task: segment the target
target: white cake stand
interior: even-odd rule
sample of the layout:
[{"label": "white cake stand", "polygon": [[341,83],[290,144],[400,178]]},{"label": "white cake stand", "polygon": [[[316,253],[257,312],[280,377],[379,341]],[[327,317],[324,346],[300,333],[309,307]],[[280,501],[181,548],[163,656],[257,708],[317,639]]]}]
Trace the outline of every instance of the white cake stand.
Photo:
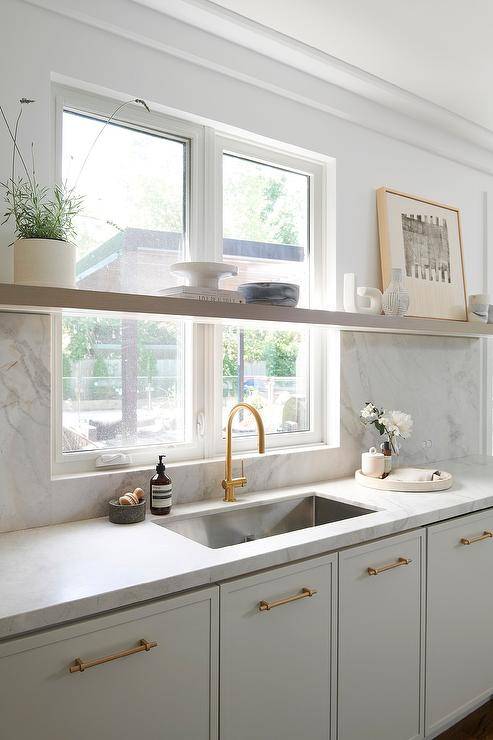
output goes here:
[{"label": "white cake stand", "polygon": [[187,279],[189,286],[193,287],[214,289],[218,289],[219,280],[227,276],[234,276],[238,274],[238,268],[236,265],[219,262],[183,262],[173,264],[169,267],[172,273],[182,275]]}]

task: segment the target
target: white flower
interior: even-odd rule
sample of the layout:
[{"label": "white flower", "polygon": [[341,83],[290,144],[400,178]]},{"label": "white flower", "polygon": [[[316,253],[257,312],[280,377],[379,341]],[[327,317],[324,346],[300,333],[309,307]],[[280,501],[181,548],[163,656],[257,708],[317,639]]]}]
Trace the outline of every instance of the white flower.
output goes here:
[{"label": "white flower", "polygon": [[372,403],[368,403],[360,412],[361,419],[365,421],[366,423],[370,423],[378,418],[378,411]]},{"label": "white flower", "polygon": [[390,434],[404,438],[408,438],[412,435],[413,420],[410,415],[398,410],[385,411],[385,415],[381,417],[380,421],[385,427]]}]

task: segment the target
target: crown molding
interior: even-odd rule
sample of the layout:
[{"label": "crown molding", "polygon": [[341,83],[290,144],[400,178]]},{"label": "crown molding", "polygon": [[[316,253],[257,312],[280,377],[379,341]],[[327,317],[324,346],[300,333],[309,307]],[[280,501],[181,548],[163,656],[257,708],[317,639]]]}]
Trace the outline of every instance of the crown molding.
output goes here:
[{"label": "crown molding", "polygon": [[430,101],[309,45],[218,5],[210,0],[130,0],[133,2],[153,9],[249,49],[320,79],[365,97],[377,103],[441,128],[474,144],[493,151],[493,131]]},{"label": "crown molding", "polygon": [[[77,0],[21,0],[27,3],[140,44],[293,100],[488,174],[493,174],[493,132],[446,109],[314,48],[217,5],[209,0],[102,0],[82,4]],[[181,25],[179,34],[170,25],[172,20]],[[123,12],[125,5],[135,13],[115,12],[116,8]],[[160,26],[155,20],[162,18],[163,22]]]}]

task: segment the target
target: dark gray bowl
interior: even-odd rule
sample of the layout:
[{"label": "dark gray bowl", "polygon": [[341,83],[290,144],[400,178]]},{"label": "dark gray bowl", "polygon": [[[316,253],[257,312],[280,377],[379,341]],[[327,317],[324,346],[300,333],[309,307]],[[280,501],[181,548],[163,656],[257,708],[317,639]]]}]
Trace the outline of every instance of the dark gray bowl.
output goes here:
[{"label": "dark gray bowl", "polygon": [[120,505],[117,499],[109,501],[109,521],[116,524],[132,524],[144,521],[146,510],[146,503],[145,499],[138,504],[134,505]]},{"label": "dark gray bowl", "polygon": [[237,289],[240,294],[245,298],[246,303],[255,303],[293,307],[298,304],[300,287],[297,284],[269,282],[257,282],[255,283],[248,283],[239,285]]}]

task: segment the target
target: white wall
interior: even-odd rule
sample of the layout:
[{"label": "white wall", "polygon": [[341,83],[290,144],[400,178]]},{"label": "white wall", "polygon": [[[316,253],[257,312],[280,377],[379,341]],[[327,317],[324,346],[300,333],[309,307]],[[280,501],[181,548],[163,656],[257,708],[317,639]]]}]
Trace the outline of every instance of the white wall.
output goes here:
[{"label": "white wall", "polygon": [[[79,84],[144,98],[154,105],[195,114],[337,158],[337,282],[340,307],[342,273],[356,270],[360,284],[380,285],[380,275],[374,190],[383,184],[461,207],[463,216],[465,264],[468,293],[483,290],[484,194],[491,190],[492,176],[453,160],[484,161],[487,171],[492,154],[476,147],[473,157],[471,144],[456,140],[430,126],[428,131],[419,123],[362,98],[356,112],[357,97],[325,82],[127,0],[32,0],[37,3],[59,8],[88,22],[75,20],[19,0],[2,0],[0,34],[0,100],[12,118],[20,96],[34,97],[38,102],[25,110],[24,142],[35,140],[40,178],[51,176],[53,140],[53,119],[50,109],[50,85],[53,78],[68,78]],[[11,230],[4,227],[0,233],[0,280],[9,280]],[[6,135],[0,134],[0,172],[8,173],[10,149]],[[393,138],[344,120],[346,106],[347,116],[382,130],[392,130]],[[429,152],[425,148],[440,149],[440,138],[445,142],[450,159]],[[398,138],[420,141],[421,148],[405,143]],[[242,81],[246,78],[259,82],[255,85]],[[283,91],[282,95],[271,92],[270,88]],[[331,104],[338,115],[330,115]]]}]

